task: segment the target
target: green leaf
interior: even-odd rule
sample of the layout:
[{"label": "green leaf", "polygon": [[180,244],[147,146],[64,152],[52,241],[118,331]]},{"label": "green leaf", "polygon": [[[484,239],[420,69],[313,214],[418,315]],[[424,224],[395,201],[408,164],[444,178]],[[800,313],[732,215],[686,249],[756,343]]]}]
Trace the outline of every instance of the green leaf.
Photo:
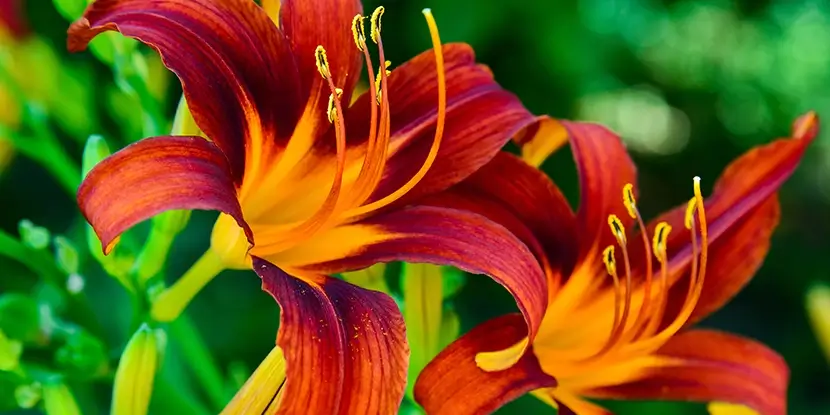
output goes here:
[{"label": "green leaf", "polygon": [[99,135],[90,135],[85,145],[82,158],[82,178],[85,177],[92,168],[105,158],[109,156],[111,152],[107,142],[103,136]]},{"label": "green leaf", "polygon": [[34,382],[29,384],[22,384],[17,386],[14,390],[14,394],[17,405],[21,408],[26,409],[31,409],[39,402],[42,396],[42,387],[40,383]]},{"label": "green leaf", "polygon": [[44,408],[47,415],[81,415],[81,412],[75,399],[70,389],[63,383],[51,383],[43,386],[43,392]]},{"label": "green leaf", "polygon": [[25,219],[20,221],[18,226],[21,240],[28,247],[35,249],[44,249],[49,246],[50,238],[50,232],[45,228],[34,225],[30,220]]},{"label": "green leaf", "polygon": [[443,298],[448,299],[456,295],[466,283],[466,273],[454,267],[446,266],[442,267],[443,294]]},{"label": "green leaf", "polygon": [[54,238],[54,244],[55,244],[57,264],[62,270],[68,274],[77,274],[79,267],[79,258],[78,253],[71,241],[61,235]]},{"label": "green leaf", "polygon": [[20,356],[21,356],[23,349],[22,342],[10,339],[9,339],[1,329],[0,332],[0,371],[12,371],[18,368]]},{"label": "green leaf", "polygon": [[34,341],[38,338],[40,326],[40,318],[37,301],[29,296],[19,293],[7,293],[0,296],[0,328],[9,338],[19,340],[25,343]]},{"label": "green leaf", "polygon": [[68,21],[75,21],[82,15],[87,5],[87,0],[53,0],[53,4],[60,14]]}]

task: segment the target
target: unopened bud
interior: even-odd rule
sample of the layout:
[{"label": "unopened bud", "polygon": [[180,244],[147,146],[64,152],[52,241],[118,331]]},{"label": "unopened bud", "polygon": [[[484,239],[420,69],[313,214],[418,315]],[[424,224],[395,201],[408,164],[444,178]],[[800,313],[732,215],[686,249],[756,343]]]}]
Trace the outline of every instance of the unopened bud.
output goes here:
[{"label": "unopened bud", "polygon": [[159,359],[159,347],[157,334],[144,323],[129,341],[121,357],[115,376],[111,414],[116,415],[143,415],[147,413]]}]

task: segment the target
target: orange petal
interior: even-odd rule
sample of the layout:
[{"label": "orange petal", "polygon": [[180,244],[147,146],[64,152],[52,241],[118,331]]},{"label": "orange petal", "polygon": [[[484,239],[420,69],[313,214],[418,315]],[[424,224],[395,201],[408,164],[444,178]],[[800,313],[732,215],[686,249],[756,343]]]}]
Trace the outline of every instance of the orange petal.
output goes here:
[{"label": "orange petal", "polygon": [[527,353],[513,366],[503,371],[495,372],[485,372],[476,366],[475,355],[480,352],[501,350],[508,347],[524,338],[527,333],[526,326],[519,314],[513,314],[491,320],[478,326],[451,344],[426,366],[417,379],[414,392],[416,401],[431,415],[440,414],[462,415],[469,414],[489,414],[505,404],[535,389],[556,386],[556,380],[542,371],[533,353]]},{"label": "orange petal", "polygon": [[175,136],[150,138],[134,143],[102,161],[91,170],[79,188],[77,198],[81,210],[101,240],[107,253],[120,234],[136,224],[164,211],[178,209],[195,209],[218,210],[232,216],[245,231],[249,244],[253,242],[252,234],[242,215],[227,160],[220,150],[212,143],[200,137]]},{"label": "orange petal", "polygon": [[[112,1],[98,0],[88,7],[83,16],[69,27],[68,48],[72,51],[81,51],[99,33],[114,29],[127,36],[137,38],[159,52],[166,66],[179,77],[190,110],[199,128],[227,155],[236,183],[240,181],[244,170],[246,147],[252,152],[259,153],[275,139],[280,146],[290,137],[301,111],[298,74],[290,48],[281,31],[273,24],[264,11],[251,0],[180,0],[158,1],[128,0]],[[308,60],[314,59],[309,51]]]},{"label": "orange petal", "polygon": [[559,189],[543,172],[533,167],[514,155],[500,151],[491,161],[464,181],[443,192],[425,198],[421,203],[454,208],[478,213],[500,224],[509,230],[533,250],[540,262],[549,261],[551,265],[567,274],[573,268],[576,257],[576,218],[567,201]]},{"label": "orange petal", "polygon": [[[528,325],[531,343],[538,331],[547,303],[547,287],[545,275],[537,260],[524,244],[505,228],[480,215],[455,209],[420,206],[390,212],[359,222],[359,226],[372,230],[362,235],[358,234],[348,239],[341,235],[338,246],[347,245],[354,247],[340,258],[319,263],[305,265],[303,269],[321,273],[333,273],[364,268],[374,263],[396,261],[450,265],[471,273],[488,275],[508,290],[513,296]],[[523,350],[518,350],[514,354],[517,360]]]},{"label": "orange petal", "polygon": [[557,120],[547,116],[539,116],[536,121],[518,134],[513,139],[521,148],[521,158],[534,167],[539,167],[552,154],[568,142],[568,133],[563,124]]},{"label": "orange petal", "polygon": [[254,257],[254,269],[263,280],[263,289],[273,296],[281,307],[280,326],[277,343],[284,352],[286,363],[286,380],[281,392],[282,399],[277,414],[309,413],[316,414],[397,413],[404,394],[409,354],[403,319],[394,301],[385,294],[365,290],[334,278],[318,276],[312,281],[302,280],[289,275],[270,263]]},{"label": "orange petal", "polygon": [[350,102],[350,97],[355,86],[360,77],[363,56],[357,48],[350,27],[355,15],[364,12],[360,0],[282,0],[279,10],[280,27],[288,40],[296,60],[300,75],[301,101],[309,103],[316,126],[328,129],[330,125],[326,118],[326,107],[330,92],[328,84],[318,73],[314,53],[318,45],[322,45],[326,51],[334,85],[343,90],[342,102]]},{"label": "orange petal", "polygon": [[634,222],[627,213],[622,198],[624,186],[629,183],[636,185],[636,169],[620,138],[605,127],[596,124],[561,121],[569,134],[569,139],[579,175],[580,193],[580,203],[577,215],[582,240],[580,243],[582,259],[599,263],[585,256],[590,255],[598,255],[600,249],[615,243],[614,237],[608,228],[607,219],[610,214],[616,214],[627,228]]},{"label": "orange petal", "polygon": [[[778,222],[777,191],[796,169],[804,153],[816,135],[818,121],[812,113],[798,119],[793,128],[793,138],[780,139],[771,143],[753,148],[730,164],[715,184],[712,194],[706,198],[706,213],[709,231],[710,260],[702,293],[690,322],[696,321],[721,307],[739,291],[751,278],[762,262],[768,249],[770,236]],[[686,205],[683,204],[654,220],[649,227],[652,231],[659,221],[667,221],[675,230],[669,235],[668,248],[672,267],[676,273],[684,269],[691,260],[691,250],[689,233],[683,225]],[[670,305],[682,304],[686,288],[679,284],[670,292],[677,300],[668,299]],[[633,245],[631,258],[642,258],[641,248]],[[665,318],[671,319],[676,313],[669,308]]]},{"label": "orange petal", "polygon": [[[469,45],[456,43],[443,46],[447,94],[447,114],[443,137],[437,156],[425,177],[398,204],[404,204],[426,194],[443,190],[467,177],[491,159],[517,131],[534,122],[535,117],[527,111],[515,96],[501,88],[495,81],[489,69],[476,63],[473,51]],[[390,155],[383,179],[369,201],[377,200],[394,192],[414,176],[426,159],[433,141],[437,118],[438,86],[434,54],[431,50],[420,54],[394,70],[388,81],[391,121]],[[347,112],[346,123],[350,136],[350,145],[357,145],[365,141],[368,133],[371,100],[368,94],[363,94]]]},{"label": "orange petal", "polygon": [[789,371],[785,362],[779,355],[765,346],[752,340],[726,333],[712,330],[692,330],[675,336],[656,353],[661,356],[675,360],[673,367],[655,368],[646,378],[627,384],[593,390],[584,393],[595,398],[660,400],[677,400],[703,402],[720,401],[746,405],[766,415],[785,415]]}]

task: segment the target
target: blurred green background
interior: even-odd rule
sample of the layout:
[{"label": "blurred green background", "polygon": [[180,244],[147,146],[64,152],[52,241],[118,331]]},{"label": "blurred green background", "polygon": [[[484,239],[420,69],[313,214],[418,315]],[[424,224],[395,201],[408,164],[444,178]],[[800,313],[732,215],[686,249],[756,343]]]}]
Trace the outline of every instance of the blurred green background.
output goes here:
[{"label": "blurred green background", "polygon": [[[639,167],[641,194],[639,204],[646,218],[686,200],[694,174],[712,182],[730,160],[751,147],[788,134],[792,120],[809,109],[830,115],[830,5],[824,0],[715,1],[606,0],[443,0],[439,1],[385,0],[384,43],[393,67],[429,47],[428,33],[420,10],[432,7],[444,41],[471,42],[480,61],[489,65],[502,86],[516,93],[534,113],[605,123],[622,135]],[[25,6],[35,41],[27,41],[26,51],[0,54],[5,82],[12,71],[21,71],[28,99],[12,129],[23,138],[36,134],[69,153],[70,160],[50,160],[51,153],[16,150],[0,174],[0,229],[15,236],[23,218],[76,242],[89,310],[78,310],[69,303],[67,319],[80,323],[100,340],[110,371],[132,330],[130,299],[120,286],[102,272],[85,250],[84,225],[70,191],[76,183],[61,169],[79,168],[83,145],[90,134],[103,134],[114,148],[142,137],[150,127],[137,109],[141,102],[117,83],[112,70],[88,53],[69,55],[64,48],[68,22],[48,0],[27,0]],[[702,325],[722,328],[763,341],[782,354],[791,367],[790,414],[830,413],[830,369],[805,318],[803,295],[813,283],[830,281],[826,260],[830,244],[830,135],[825,131],[810,150],[800,168],[781,191],[782,219],[763,269],[740,295]],[[217,368],[233,383],[241,383],[273,346],[279,313],[271,298],[260,291],[258,278],[249,272],[225,272],[198,296],[187,313],[215,357]],[[485,277],[472,277],[454,301],[464,331],[489,318],[516,309],[508,293]],[[175,245],[166,270],[168,282],[183,273],[206,248],[214,214],[197,212]],[[170,122],[180,93],[178,84],[148,52],[147,74],[156,89],[148,92],[162,103],[159,116]],[[32,272],[15,261],[0,257],[0,292],[31,293],[38,281]],[[90,413],[107,410],[111,378],[73,385],[79,403]],[[705,413],[702,405],[654,403],[613,403],[608,406],[624,414]],[[568,149],[561,150],[543,167],[576,202],[576,177]],[[167,385],[157,384],[153,414],[197,391],[174,374]],[[554,413],[530,396],[505,406],[499,413]],[[187,353],[172,347],[165,361],[174,373]],[[367,0],[364,7],[369,11],[381,3]],[[47,169],[62,175],[59,181]]]}]

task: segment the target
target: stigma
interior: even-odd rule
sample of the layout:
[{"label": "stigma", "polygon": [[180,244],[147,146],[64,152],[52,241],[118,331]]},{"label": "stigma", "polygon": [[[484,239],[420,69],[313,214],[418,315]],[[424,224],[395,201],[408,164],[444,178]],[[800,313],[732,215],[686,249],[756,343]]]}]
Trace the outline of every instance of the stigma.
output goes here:
[{"label": "stigma", "polygon": [[[612,355],[637,355],[653,352],[680,330],[690,317],[700,297],[704,282],[708,252],[708,233],[703,200],[700,188],[700,177],[695,177],[693,181],[693,196],[686,206],[684,224],[689,234],[692,256],[685,299],[676,315],[670,321],[664,321],[667,305],[668,291],[671,286],[669,271],[669,236],[673,228],[666,222],[656,224],[649,241],[648,231],[638,210],[632,184],[626,184],[623,189],[623,203],[628,213],[640,230],[645,258],[642,276],[637,275],[635,287],[626,230],[621,220],[616,215],[609,215],[608,222],[611,233],[615,237],[617,244],[606,247],[601,256],[607,273],[613,279],[614,309],[611,318],[609,334],[599,348],[588,360],[598,359]],[[622,252],[622,264],[617,264],[616,247]],[[659,267],[659,275],[655,275],[652,257],[656,260]]]}]

